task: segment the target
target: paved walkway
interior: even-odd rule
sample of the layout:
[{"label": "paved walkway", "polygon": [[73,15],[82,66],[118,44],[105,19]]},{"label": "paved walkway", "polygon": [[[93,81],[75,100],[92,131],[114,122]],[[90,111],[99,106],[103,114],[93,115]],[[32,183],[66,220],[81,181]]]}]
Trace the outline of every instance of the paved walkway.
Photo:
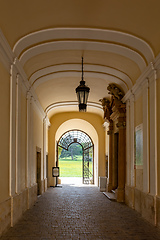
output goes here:
[{"label": "paved walkway", "polygon": [[50,188],[40,197],[38,199],[34,207],[24,214],[22,219],[12,228],[3,235],[0,240],[36,240],[65,239],[79,239],[83,240],[88,239],[97,240],[95,239],[118,240],[145,240],[160,239],[160,231],[155,227],[143,220],[137,212],[127,207],[126,205],[110,201],[101,193],[99,191],[97,187],[89,187],[70,185],[62,185],[64,187]]}]

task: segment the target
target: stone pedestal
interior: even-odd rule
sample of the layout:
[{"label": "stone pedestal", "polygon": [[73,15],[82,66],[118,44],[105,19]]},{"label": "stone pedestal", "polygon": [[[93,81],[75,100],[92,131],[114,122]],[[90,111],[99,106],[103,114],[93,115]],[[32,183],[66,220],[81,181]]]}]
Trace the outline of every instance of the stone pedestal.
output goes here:
[{"label": "stone pedestal", "polygon": [[99,177],[99,188],[101,192],[107,191],[106,190],[107,177]]}]

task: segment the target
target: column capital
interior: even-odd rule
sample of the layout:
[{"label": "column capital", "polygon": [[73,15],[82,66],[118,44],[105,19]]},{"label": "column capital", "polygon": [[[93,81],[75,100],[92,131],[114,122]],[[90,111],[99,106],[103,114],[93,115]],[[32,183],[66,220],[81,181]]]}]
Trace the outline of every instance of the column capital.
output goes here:
[{"label": "column capital", "polygon": [[117,128],[122,129],[126,128],[126,121],[121,121],[116,124]]},{"label": "column capital", "polygon": [[43,118],[43,122],[44,126],[49,127],[51,124],[49,120],[47,115]]},{"label": "column capital", "polygon": [[104,121],[103,126],[105,130],[108,128],[109,124],[107,121]]}]

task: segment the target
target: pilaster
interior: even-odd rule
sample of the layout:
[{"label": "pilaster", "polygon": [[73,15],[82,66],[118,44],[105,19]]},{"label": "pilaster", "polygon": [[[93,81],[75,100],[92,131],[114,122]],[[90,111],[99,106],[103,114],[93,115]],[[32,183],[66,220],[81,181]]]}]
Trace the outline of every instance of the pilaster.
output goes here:
[{"label": "pilaster", "polygon": [[16,71],[14,63],[11,65],[10,76],[10,142],[9,161],[9,182],[10,182],[9,186],[9,190],[10,196],[14,195],[16,190],[16,81],[17,71]]},{"label": "pilaster", "polygon": [[149,90],[150,96],[149,100],[150,108],[150,193],[154,195],[157,194],[157,138],[156,134],[157,130],[157,98],[156,75],[155,71],[154,69],[152,73],[149,77]]},{"label": "pilaster", "polygon": [[117,198],[117,202],[124,202],[125,200],[125,174],[126,156],[126,107],[124,103],[121,107],[118,108],[119,114],[117,126],[119,130],[119,138],[118,145],[119,143],[118,150],[118,181]]},{"label": "pilaster", "polygon": [[144,128],[143,135],[143,191],[147,193],[149,192],[149,83],[147,79],[144,85],[143,86],[143,121],[143,130]]},{"label": "pilaster", "polygon": [[130,172],[131,166],[130,151],[131,151],[130,148],[130,100],[127,100],[126,105],[126,171],[127,169],[126,174],[126,182],[129,187],[131,185],[131,181]]},{"label": "pilaster", "polygon": [[43,177],[45,180],[46,176],[46,147],[47,135],[47,131],[46,133],[47,129],[47,127],[46,116],[43,120]]},{"label": "pilaster", "polygon": [[27,189],[30,185],[29,176],[29,167],[30,151],[30,137],[31,131],[30,127],[31,129],[30,113],[30,107],[31,95],[29,91],[28,91],[26,95],[26,99],[27,111],[27,116],[26,131],[26,170],[25,175],[26,173],[25,180],[26,182],[25,183]]},{"label": "pilaster", "polygon": [[34,173],[33,169],[33,165],[35,164],[33,160],[34,160],[33,157],[33,111],[34,99],[32,95],[31,95],[29,103],[30,105],[30,126],[29,131],[30,129],[29,133],[30,137],[29,142],[29,172],[28,170],[29,178],[29,187],[31,187],[34,183],[35,181],[33,179]]},{"label": "pilaster", "polygon": [[15,164],[16,170],[16,175],[15,182],[16,180],[15,185],[16,185],[15,188],[16,188],[15,191],[17,193],[20,191],[19,186],[18,172],[19,170],[20,153],[20,143],[21,145],[20,138],[20,118],[21,114],[20,109],[21,109],[20,102],[20,77],[18,73],[16,76],[16,156],[15,160],[16,166]]},{"label": "pilaster", "polygon": [[130,154],[131,170],[130,168],[131,176],[131,186],[134,187],[135,187],[135,177],[134,162],[135,157],[134,154],[135,154],[134,151],[134,137],[135,131],[134,116],[135,110],[134,112],[135,105],[134,107],[135,102],[134,95],[132,95],[132,97],[130,99]]}]

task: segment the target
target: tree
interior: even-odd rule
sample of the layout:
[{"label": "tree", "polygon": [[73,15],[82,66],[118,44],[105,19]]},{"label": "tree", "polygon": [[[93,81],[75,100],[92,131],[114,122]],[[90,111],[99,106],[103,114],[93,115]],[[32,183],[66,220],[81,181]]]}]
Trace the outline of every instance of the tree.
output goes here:
[{"label": "tree", "polygon": [[58,157],[62,156],[61,155],[61,154],[63,147],[62,149],[59,145],[58,147]]},{"label": "tree", "polygon": [[68,151],[67,151],[64,149],[62,149],[60,156],[59,154],[60,158],[68,157],[71,156],[72,160],[76,160],[76,156],[82,155],[82,148],[80,144],[74,143],[70,145]]}]

